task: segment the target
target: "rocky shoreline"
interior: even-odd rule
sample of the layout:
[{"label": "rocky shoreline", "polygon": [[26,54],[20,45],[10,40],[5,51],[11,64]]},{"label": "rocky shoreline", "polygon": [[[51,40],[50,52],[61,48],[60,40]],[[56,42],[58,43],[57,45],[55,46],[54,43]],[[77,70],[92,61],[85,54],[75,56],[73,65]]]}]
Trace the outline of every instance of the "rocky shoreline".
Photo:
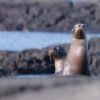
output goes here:
[{"label": "rocky shoreline", "polygon": [[100,31],[100,12],[99,14],[100,8],[100,3],[96,2],[95,3],[93,2],[80,2],[74,3],[70,1],[58,0],[60,1],[54,0],[47,1],[49,0],[29,0],[27,1],[23,0],[21,3],[21,0],[0,0],[0,30],[5,31],[5,30],[16,31],[48,31],[64,32],[68,31],[67,32],[71,30],[74,24],[81,22],[85,23],[88,27],[88,31],[92,32],[93,34],[95,32],[99,33]]},{"label": "rocky shoreline", "polygon": [[76,76],[78,77],[74,76],[76,77],[56,77],[38,78],[32,78],[28,79],[26,78],[22,79],[18,78],[11,78],[1,79],[0,82],[0,100],[33,100],[33,99],[37,100],[41,100],[41,97],[44,100],[51,100],[51,96],[52,98],[52,100],[61,100],[63,97],[63,100],[66,100],[68,97],[68,100],[84,100],[84,97],[87,100],[98,100],[100,97],[100,77],[95,77],[91,78],[85,77],[79,76],[81,77]]},{"label": "rocky shoreline", "polygon": [[[20,75],[18,74],[23,75],[27,75],[31,74],[35,75],[39,74],[40,75],[45,74],[49,75],[47,74],[53,74],[55,70],[54,64],[55,63],[50,61],[49,56],[47,52],[49,47],[41,49],[32,49],[20,51],[19,52],[15,51],[0,51],[0,76],[11,76]],[[89,53],[90,59],[89,63],[90,65],[90,69],[91,75],[100,75],[100,48],[99,44],[100,42],[100,38],[92,38],[89,42]],[[55,45],[57,46],[61,46],[66,49],[66,53],[68,51],[69,47],[70,44],[63,44],[61,45]]]}]

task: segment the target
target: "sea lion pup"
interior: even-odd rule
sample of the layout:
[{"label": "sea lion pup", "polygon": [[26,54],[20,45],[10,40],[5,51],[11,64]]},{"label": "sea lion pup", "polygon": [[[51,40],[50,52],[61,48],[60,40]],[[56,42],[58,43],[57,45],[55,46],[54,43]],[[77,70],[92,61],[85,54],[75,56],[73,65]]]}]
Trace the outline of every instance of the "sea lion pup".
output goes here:
[{"label": "sea lion pup", "polygon": [[89,60],[88,42],[86,36],[86,32],[87,28],[84,24],[80,23],[78,24],[76,24],[72,30],[73,34],[72,42],[71,43],[67,57],[64,64],[63,75],[90,75],[89,68],[89,63],[88,58]]},{"label": "sea lion pup", "polygon": [[65,49],[59,46],[55,46],[57,47],[52,47],[48,49],[48,53],[51,61],[53,60],[55,65],[55,74],[58,75],[62,75],[63,73],[63,71],[64,67],[63,69],[64,65],[64,60],[66,57],[66,53]]}]

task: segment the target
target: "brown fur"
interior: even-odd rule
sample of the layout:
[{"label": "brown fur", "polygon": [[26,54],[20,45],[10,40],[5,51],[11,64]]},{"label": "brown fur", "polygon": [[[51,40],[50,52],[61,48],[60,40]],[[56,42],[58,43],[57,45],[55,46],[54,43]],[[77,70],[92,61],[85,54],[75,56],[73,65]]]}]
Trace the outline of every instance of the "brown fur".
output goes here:
[{"label": "brown fur", "polygon": [[70,48],[68,54],[67,58],[66,59],[64,64],[63,75],[79,75],[77,74],[84,75],[89,75],[89,64],[88,60],[89,58],[88,54],[89,56],[88,51],[88,44],[86,36],[86,26],[84,24],[78,23],[80,24],[76,24],[73,29],[73,36]]},{"label": "brown fur", "polygon": [[63,74],[64,60],[66,57],[66,50],[65,52],[64,48],[60,47],[51,47],[50,49],[49,47],[48,53],[50,57],[51,62],[53,60],[55,64],[55,72],[58,76],[58,74],[61,75]]}]

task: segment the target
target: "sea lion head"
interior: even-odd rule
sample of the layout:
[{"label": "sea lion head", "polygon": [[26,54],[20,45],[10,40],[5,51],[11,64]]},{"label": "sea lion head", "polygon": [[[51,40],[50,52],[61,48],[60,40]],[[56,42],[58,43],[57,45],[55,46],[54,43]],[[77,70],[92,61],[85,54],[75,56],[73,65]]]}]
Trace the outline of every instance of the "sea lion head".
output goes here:
[{"label": "sea lion head", "polygon": [[52,60],[61,59],[66,56],[66,52],[64,48],[57,46],[58,47],[53,47],[49,48],[48,53],[50,57],[51,60],[54,59]]},{"label": "sea lion head", "polygon": [[84,39],[85,38],[85,34],[87,29],[85,24],[79,23],[77,24],[76,24],[72,30],[74,37],[74,38],[79,39]]}]

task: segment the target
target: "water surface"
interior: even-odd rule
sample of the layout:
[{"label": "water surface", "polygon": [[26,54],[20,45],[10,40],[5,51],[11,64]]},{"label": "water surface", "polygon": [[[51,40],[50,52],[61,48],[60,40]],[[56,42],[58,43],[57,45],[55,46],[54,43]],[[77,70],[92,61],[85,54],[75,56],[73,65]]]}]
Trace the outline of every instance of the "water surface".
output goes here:
[{"label": "water surface", "polygon": [[[71,33],[67,34],[61,34],[46,32],[0,32],[0,50],[8,50],[17,51],[26,49],[35,48],[39,48],[39,49],[50,46],[51,45],[57,44],[70,43],[71,39],[72,39],[72,35]],[[89,40],[92,37],[100,37],[100,34],[88,34],[87,36]]]}]

